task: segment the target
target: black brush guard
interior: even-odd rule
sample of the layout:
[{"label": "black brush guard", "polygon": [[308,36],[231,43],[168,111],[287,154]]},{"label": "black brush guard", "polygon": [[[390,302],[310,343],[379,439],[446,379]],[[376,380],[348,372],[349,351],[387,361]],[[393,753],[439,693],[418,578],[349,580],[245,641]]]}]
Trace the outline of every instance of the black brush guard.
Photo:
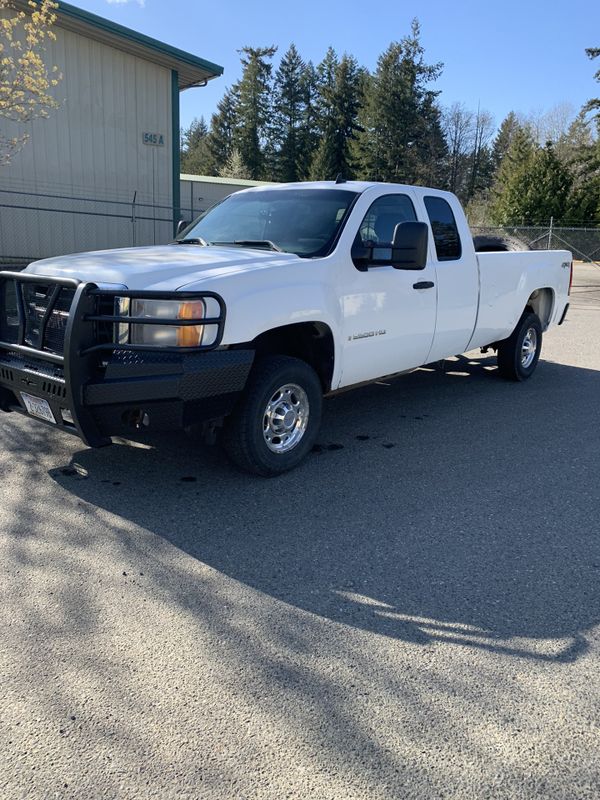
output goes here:
[{"label": "black brush guard", "polygon": [[[111,443],[110,435],[126,434],[144,418],[157,421],[156,430],[177,429],[204,419],[218,418],[229,413],[245,383],[254,355],[252,350],[220,349],[225,321],[225,304],[220,296],[211,292],[172,292],[107,289],[93,283],[15,272],[0,272],[0,410],[28,413],[21,392],[48,401],[56,421],[56,427],[77,435],[89,446],[101,446]],[[161,347],[116,341],[117,326],[134,325],[217,326],[216,338],[210,344],[191,347]],[[214,299],[219,308],[218,316],[189,319],[138,318],[116,314],[116,298],[187,301]]]}]

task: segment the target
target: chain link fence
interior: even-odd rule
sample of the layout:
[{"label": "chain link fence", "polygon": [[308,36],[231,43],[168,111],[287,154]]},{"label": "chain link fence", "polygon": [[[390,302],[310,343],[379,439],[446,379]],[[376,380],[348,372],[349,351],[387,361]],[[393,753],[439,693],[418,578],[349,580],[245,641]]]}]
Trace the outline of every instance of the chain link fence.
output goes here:
[{"label": "chain link fence", "polygon": [[[9,189],[0,189],[0,265],[22,265],[37,259],[84,251],[143,245],[165,244],[173,239],[173,206],[138,201],[135,194],[130,201],[71,196],[67,194],[38,193]],[[181,218],[192,219],[192,209],[181,208]]]},{"label": "chain link fence", "polygon": [[547,226],[506,226],[502,227],[480,226],[471,228],[473,235],[508,236],[518,239],[533,250],[557,249],[571,251],[575,259],[600,264],[600,226],[582,226],[572,227],[556,226],[550,221]]},{"label": "chain link fence", "polygon": [[[0,265],[22,265],[37,259],[71,253],[131,246],[164,244],[172,240],[174,227],[172,206],[139,201],[135,195],[129,200],[101,199],[63,194],[37,193],[13,189],[0,189]],[[600,263],[600,226],[576,227],[555,226],[551,220],[546,226],[479,226],[470,228],[474,235],[510,236],[519,240],[532,249],[569,249],[576,259]],[[182,207],[178,218],[191,220],[204,209]]]}]

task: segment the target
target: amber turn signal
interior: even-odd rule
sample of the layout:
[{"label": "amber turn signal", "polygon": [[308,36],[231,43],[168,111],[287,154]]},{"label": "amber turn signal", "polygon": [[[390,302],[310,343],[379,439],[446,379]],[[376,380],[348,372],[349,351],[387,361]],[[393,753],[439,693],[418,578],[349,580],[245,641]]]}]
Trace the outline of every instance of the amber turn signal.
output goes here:
[{"label": "amber turn signal", "polygon": [[[177,345],[181,347],[195,347],[201,344],[204,330],[204,326],[200,325],[194,326],[190,325],[177,328]],[[201,300],[181,302],[177,318],[183,320],[202,319],[205,315],[205,303]]]}]

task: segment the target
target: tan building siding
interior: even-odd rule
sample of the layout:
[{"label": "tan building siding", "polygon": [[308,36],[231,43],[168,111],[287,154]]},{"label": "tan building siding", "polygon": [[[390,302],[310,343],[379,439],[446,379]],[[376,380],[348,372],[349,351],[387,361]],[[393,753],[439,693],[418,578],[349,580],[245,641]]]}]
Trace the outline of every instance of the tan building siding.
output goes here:
[{"label": "tan building siding", "polygon": [[[23,125],[4,125],[7,135],[27,131],[31,138],[9,166],[0,167],[0,204],[96,212],[94,216],[0,207],[0,255],[23,254],[32,257],[133,243],[130,206],[104,203],[109,200],[130,203],[136,192],[138,217],[163,216],[170,221],[136,220],[135,240],[138,245],[168,240],[172,232],[170,219],[173,200],[171,70],[74,32],[56,27],[57,40],[47,48],[48,63],[57,64],[64,77],[55,92],[62,105],[47,119],[39,119]],[[144,145],[141,140],[144,132],[161,133],[164,142],[162,146]],[[58,195],[96,201],[91,202],[54,199]],[[46,193],[52,197],[28,197],[18,192]],[[145,205],[165,206],[161,214]],[[28,239],[25,253],[23,237]]]},{"label": "tan building siding", "polygon": [[[115,199],[129,199],[133,189],[137,189],[140,201],[171,203],[171,71],[80,35],[56,28],[57,40],[48,47],[48,62],[57,64],[65,77],[54,92],[62,105],[46,120],[35,120],[23,126],[12,125],[8,130],[27,131],[31,137],[27,145],[0,174],[3,183],[39,191],[50,189]],[[144,131],[161,132],[165,138],[163,147],[142,146]]]}]

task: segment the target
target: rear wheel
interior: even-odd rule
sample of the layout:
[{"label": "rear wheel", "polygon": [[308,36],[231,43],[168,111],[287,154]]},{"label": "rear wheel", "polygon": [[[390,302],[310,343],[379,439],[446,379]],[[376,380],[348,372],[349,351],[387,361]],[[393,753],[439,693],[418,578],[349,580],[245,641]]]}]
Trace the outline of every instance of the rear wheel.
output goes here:
[{"label": "rear wheel", "polygon": [[322,391],[320,381],[314,370],[301,360],[285,356],[269,356],[258,361],[253,369],[245,391],[232,414],[226,422],[223,439],[224,449],[232,462],[245,471],[265,476],[273,476],[292,469],[299,464],[315,443],[320,423],[322,403]]},{"label": "rear wheel", "polygon": [[507,379],[517,381],[524,381],[532,375],[537,365],[540,356],[542,344],[542,328],[539,318],[535,313],[527,311],[522,317],[519,323],[509,338],[498,343],[498,368],[501,375]]}]

